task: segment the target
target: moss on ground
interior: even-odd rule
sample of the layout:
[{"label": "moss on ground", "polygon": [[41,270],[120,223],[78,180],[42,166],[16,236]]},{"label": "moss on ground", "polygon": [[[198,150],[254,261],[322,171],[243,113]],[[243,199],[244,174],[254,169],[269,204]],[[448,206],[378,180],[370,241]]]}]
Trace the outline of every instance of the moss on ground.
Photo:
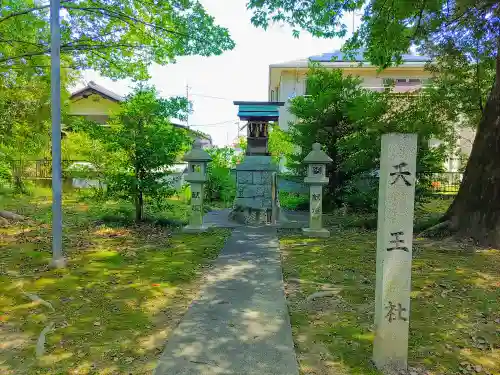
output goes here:
[{"label": "moss on ground", "polygon": [[[0,197],[0,207],[29,216],[28,220],[0,228],[0,338],[0,374],[150,374],[162,350],[169,332],[175,327],[199,289],[200,273],[218,254],[229,234],[225,229],[198,235],[180,233],[176,228],[145,224],[136,225],[120,222],[107,222],[103,217],[130,213],[130,207],[114,202],[101,203],[81,202],[71,196],[64,200],[64,250],[68,260],[68,268],[61,270],[52,270],[47,267],[51,256],[50,201],[45,194],[31,197]],[[55,329],[47,334],[44,357],[35,359],[36,342],[40,332],[51,322],[55,323]],[[179,202],[171,201],[172,210],[162,213],[166,219],[180,220],[185,217],[186,207]],[[51,304],[54,308],[32,300],[23,292],[34,294]]]},{"label": "moss on ground", "polygon": [[[328,239],[306,239],[297,235],[282,235],[280,241],[283,253],[284,274],[290,306],[292,327],[301,369],[304,374],[351,374],[362,375],[380,374],[373,367],[370,361],[372,352],[375,276],[376,235],[373,230],[338,227],[332,228],[332,236]],[[429,374],[500,374],[500,251],[496,249],[484,249],[474,252],[464,251],[462,244],[443,241],[417,240],[413,263],[409,353],[409,365],[429,370]],[[432,202],[417,213],[418,218],[425,220],[446,209],[448,203]],[[328,291],[332,296],[308,301],[306,297],[317,291]]]}]

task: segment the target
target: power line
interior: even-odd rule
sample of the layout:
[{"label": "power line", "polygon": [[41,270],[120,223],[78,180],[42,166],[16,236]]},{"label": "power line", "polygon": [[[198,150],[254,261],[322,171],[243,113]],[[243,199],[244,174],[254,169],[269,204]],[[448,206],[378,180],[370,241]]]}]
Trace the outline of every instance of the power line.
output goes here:
[{"label": "power line", "polygon": [[203,94],[193,93],[188,90],[192,88],[192,87],[186,85],[186,90],[183,94],[179,93],[175,94],[171,93],[172,94],[167,94],[163,93],[163,94],[171,97],[174,96],[185,96],[187,97],[192,96],[190,97],[195,96],[205,98],[221,100],[229,101],[233,102],[234,100],[229,98],[216,96],[208,95]]},{"label": "power line", "polygon": [[201,97],[214,99],[230,101],[233,101],[233,99],[229,99],[229,98],[215,96],[200,94],[195,93],[191,93],[192,96],[196,96]]},{"label": "power line", "polygon": [[228,123],[238,123],[239,120],[226,120],[228,121],[223,121],[215,123],[207,124],[194,125],[190,125],[190,127],[207,127],[220,125]]}]

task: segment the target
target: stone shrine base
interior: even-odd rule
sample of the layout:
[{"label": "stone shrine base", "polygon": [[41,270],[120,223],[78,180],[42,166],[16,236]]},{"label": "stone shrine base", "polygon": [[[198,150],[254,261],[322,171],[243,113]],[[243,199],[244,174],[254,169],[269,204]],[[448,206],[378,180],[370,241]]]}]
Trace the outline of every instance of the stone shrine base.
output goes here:
[{"label": "stone shrine base", "polygon": [[261,225],[270,224],[272,220],[271,210],[265,209],[255,209],[250,207],[236,206],[230,213],[228,219],[237,223],[245,225],[252,224],[257,225]]},{"label": "stone shrine base", "polygon": [[324,228],[320,229],[302,228],[302,231],[305,236],[312,237],[319,237],[326,238],[330,237],[330,232]]}]

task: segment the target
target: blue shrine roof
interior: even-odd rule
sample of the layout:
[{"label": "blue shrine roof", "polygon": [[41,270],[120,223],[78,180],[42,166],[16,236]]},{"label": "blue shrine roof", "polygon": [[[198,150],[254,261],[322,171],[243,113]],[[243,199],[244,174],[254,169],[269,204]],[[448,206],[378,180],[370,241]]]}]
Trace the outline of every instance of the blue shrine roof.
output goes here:
[{"label": "blue shrine roof", "polygon": [[238,111],[238,115],[241,120],[256,120],[277,121],[279,117],[279,107],[284,105],[284,102],[269,102],[239,101],[235,101],[234,104],[239,106]]},{"label": "blue shrine roof", "polygon": [[[320,55],[312,56],[308,58],[310,61],[317,62],[350,62],[354,61],[359,62],[367,62],[363,55],[364,51],[365,50],[361,49],[354,55],[354,59],[348,58],[344,53],[339,50],[332,52],[324,53]],[[403,54],[402,57],[403,62],[426,62],[431,60],[430,56],[425,56],[410,54]]]}]

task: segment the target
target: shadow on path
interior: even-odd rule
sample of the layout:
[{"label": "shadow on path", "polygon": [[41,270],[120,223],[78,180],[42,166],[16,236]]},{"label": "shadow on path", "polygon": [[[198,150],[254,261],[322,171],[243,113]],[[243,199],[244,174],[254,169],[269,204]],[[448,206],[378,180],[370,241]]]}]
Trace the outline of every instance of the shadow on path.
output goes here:
[{"label": "shadow on path", "polygon": [[206,276],[205,285],[198,300],[194,301],[180,324],[170,336],[154,375],[201,374],[205,375],[220,374],[298,375],[298,371],[287,307],[285,300],[279,251],[279,245],[275,229],[268,227],[251,228],[242,227],[235,230],[223,249],[210,274]]}]

